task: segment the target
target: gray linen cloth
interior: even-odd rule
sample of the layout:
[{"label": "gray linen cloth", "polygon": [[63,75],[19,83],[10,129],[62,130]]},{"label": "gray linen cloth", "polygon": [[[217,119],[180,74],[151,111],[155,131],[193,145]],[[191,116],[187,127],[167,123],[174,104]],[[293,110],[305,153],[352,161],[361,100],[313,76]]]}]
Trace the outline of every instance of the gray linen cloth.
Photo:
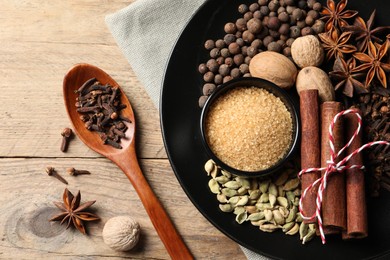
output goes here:
[{"label": "gray linen cloth", "polygon": [[[108,27],[127,60],[136,74],[139,80],[143,85],[156,107],[159,108],[160,91],[162,86],[164,71],[170,53],[181,31],[191,17],[196,11],[206,0],[139,0],[114,13],[106,16],[106,23]],[[268,258],[255,253],[243,247],[241,247],[248,259],[258,259],[263,260]],[[153,62],[154,66],[150,66]]]}]

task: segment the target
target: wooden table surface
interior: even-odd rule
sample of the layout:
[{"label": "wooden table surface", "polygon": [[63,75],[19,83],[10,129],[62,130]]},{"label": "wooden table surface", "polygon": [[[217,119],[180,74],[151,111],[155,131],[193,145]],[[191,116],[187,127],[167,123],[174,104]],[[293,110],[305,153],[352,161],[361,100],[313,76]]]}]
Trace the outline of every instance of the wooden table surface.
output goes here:
[{"label": "wooden table surface", "polygon": [[[99,66],[111,75],[123,88],[134,108],[137,118],[138,155],[141,167],[147,179],[169,214],[194,256],[199,259],[245,259],[238,245],[215,228],[200,214],[184,193],[173,172],[164,149],[159,122],[159,114],[116,44],[104,21],[105,16],[129,5],[132,0],[0,0],[0,195],[0,259],[97,259],[102,258],[169,259],[169,256],[152,225],[135,191],[126,177],[113,163],[87,148],[77,137],[72,140],[67,153],[60,152],[61,130],[70,125],[64,106],[62,92],[62,77],[73,64],[85,62]],[[73,192],[81,191],[82,201],[98,200],[92,207],[100,217],[100,221],[86,224],[90,235],[83,235],[74,229],[66,229],[57,222],[48,222],[49,218],[59,211],[51,202],[60,200],[66,187]],[[142,227],[141,241],[134,250],[124,253],[114,251],[103,243],[102,232],[105,223],[110,217],[128,215],[136,219]],[[69,181],[68,186],[45,174],[45,166],[52,166]],[[91,175],[72,177],[65,174],[66,167],[89,170]]]}]

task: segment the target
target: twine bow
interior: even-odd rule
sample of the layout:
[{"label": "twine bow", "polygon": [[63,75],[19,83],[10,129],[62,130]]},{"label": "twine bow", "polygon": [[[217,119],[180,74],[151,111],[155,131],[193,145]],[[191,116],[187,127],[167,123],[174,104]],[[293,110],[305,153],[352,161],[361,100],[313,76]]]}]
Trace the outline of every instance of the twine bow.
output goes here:
[{"label": "twine bow", "polygon": [[[385,141],[380,141],[370,142],[363,145],[341,160],[337,164],[335,161],[343,152],[347,148],[351,145],[354,140],[361,130],[362,118],[356,109],[347,109],[336,114],[329,126],[330,159],[327,162],[327,167],[302,169],[297,175],[301,178],[303,174],[318,171],[325,171],[322,177],[319,178],[306,188],[303,192],[299,202],[299,210],[302,217],[305,220],[313,221],[317,218],[318,225],[321,239],[323,244],[326,243],[321,214],[323,193],[326,188],[329,176],[337,172],[341,172],[347,169],[351,169],[355,168],[360,169],[365,169],[364,165],[346,165],[351,158],[365,149],[377,145],[390,145],[390,143]],[[353,135],[346,145],[336,154],[334,144],[333,128],[340,116],[352,113],[356,115],[358,119],[358,125]],[[309,190],[316,186],[319,183],[316,201],[316,211],[311,217],[304,216],[303,211],[303,200]]]}]

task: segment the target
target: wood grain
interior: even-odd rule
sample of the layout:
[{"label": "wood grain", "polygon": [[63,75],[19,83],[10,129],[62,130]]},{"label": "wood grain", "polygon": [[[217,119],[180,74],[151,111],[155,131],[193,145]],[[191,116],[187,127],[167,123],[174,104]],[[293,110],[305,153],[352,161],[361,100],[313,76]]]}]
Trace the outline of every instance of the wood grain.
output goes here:
[{"label": "wood grain", "polygon": [[[238,245],[215,228],[200,214],[187,197],[174,175],[167,159],[161,136],[158,112],[114,41],[104,22],[104,16],[132,4],[133,0],[42,0],[0,0],[0,78],[0,144],[0,259],[98,259],[102,258],[119,259],[169,259],[168,255],[134,189],[126,177],[117,166],[85,146],[77,137],[72,140],[67,153],[60,152],[61,130],[70,125],[65,109],[62,94],[62,82],[65,74],[75,63],[86,62],[101,67],[119,83],[133,106],[137,123],[137,150],[142,170],[151,186],[195,257],[199,259],[245,259]],[[45,166],[54,166],[69,182],[68,188],[74,193],[81,189],[82,201],[97,199],[92,208],[103,219],[96,223],[88,223],[89,236],[85,236],[72,229],[67,230],[58,223],[50,223],[46,220],[58,211],[51,202],[60,199],[65,186],[55,178],[47,176],[44,171]],[[141,241],[135,250],[125,253],[114,252],[103,243],[101,232],[105,222],[110,218],[119,215],[130,215],[140,222],[142,228]],[[66,167],[91,170],[92,176],[65,176]]]}]

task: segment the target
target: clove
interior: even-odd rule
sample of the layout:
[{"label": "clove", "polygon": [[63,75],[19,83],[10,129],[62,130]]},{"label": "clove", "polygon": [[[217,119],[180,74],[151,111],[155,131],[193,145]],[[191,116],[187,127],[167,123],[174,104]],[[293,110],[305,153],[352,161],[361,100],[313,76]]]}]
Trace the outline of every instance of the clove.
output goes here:
[{"label": "clove", "polygon": [[62,183],[67,184],[69,183],[61,176],[57,173],[53,167],[48,166],[45,170],[48,175],[51,176],[55,177],[56,178],[62,182]]},{"label": "clove", "polygon": [[72,129],[68,128],[64,128],[62,132],[61,133],[62,137],[63,136],[61,145],[60,149],[62,152],[66,152],[68,147],[69,141],[73,133]]},{"label": "clove", "polygon": [[89,171],[85,170],[76,170],[75,168],[71,167],[72,168],[67,168],[67,173],[72,176],[76,176],[81,175],[92,174]]}]

